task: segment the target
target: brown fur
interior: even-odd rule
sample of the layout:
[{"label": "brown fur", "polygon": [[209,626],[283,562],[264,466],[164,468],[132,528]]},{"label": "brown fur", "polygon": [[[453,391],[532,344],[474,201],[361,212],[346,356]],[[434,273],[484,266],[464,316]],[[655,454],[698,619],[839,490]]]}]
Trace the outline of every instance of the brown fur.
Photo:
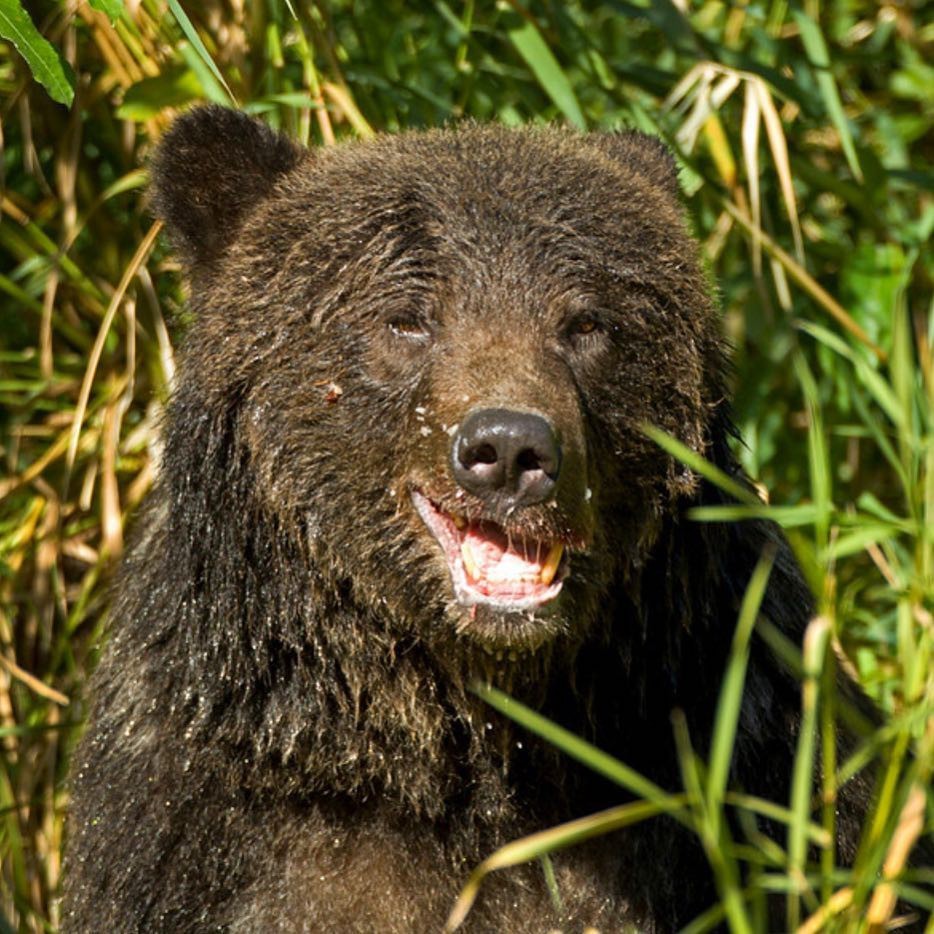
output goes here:
[{"label": "brown fur", "polygon": [[[699,525],[684,518],[686,508],[721,497],[644,438],[642,423],[654,423],[741,478],[732,455],[718,319],[680,208],[673,162],[658,142],[637,134],[589,136],[562,130],[468,126],[305,152],[239,114],[206,107],[179,120],[154,161],[154,202],[189,268],[194,318],[166,428],[166,462],[118,591],[111,642],[95,680],[97,698],[75,768],[65,916],[69,930],[438,931],[471,867],[508,839],[627,799],[624,793],[492,713],[468,689],[476,678],[497,684],[670,789],[680,785],[670,726],[671,710],[684,709],[695,745],[705,750],[738,607],[752,568],[766,546],[778,556],[763,610],[796,641],[812,604],[785,542],[768,524]],[[537,865],[501,873],[487,885],[466,927],[471,931],[622,930],[671,931],[716,901],[711,876],[694,838],[660,819],[554,856],[563,908],[554,908]],[[569,545],[572,571],[556,608],[529,615],[466,610],[454,601],[445,563],[408,497],[414,485],[444,505]],[[554,500],[506,514],[457,490],[450,473],[450,432],[474,407],[499,405],[547,413],[563,439],[566,462]],[[754,643],[731,780],[753,793],[785,801],[799,707],[797,684],[758,641]],[[856,824],[843,803],[841,845],[852,850]],[[594,334],[574,328],[581,315],[598,323]]]}]

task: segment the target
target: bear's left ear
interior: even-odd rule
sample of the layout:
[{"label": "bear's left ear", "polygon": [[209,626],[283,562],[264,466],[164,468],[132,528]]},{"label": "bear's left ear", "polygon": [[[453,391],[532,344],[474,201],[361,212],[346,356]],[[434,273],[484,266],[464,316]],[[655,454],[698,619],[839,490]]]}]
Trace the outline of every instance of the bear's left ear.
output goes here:
[{"label": "bear's left ear", "polygon": [[246,214],[270,192],[277,179],[296,165],[308,151],[242,112],[213,105],[192,109],[176,120],[160,142],[151,163],[152,186],[151,195],[154,211],[162,220],[185,261],[192,267],[211,262],[233,239]]},{"label": "bear's left ear", "polygon": [[622,163],[648,180],[653,184],[676,196],[680,194],[677,165],[668,147],[659,138],[634,130],[625,130],[608,133],[588,133],[588,140],[608,156]]}]

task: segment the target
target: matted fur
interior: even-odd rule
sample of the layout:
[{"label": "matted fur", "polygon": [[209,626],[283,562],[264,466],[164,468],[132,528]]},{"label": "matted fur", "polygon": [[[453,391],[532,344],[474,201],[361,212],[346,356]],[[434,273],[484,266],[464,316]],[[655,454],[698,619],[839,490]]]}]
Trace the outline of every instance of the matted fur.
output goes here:
[{"label": "matted fur", "polygon": [[[206,107],[181,118],[164,140],[154,161],[154,202],[189,269],[194,318],[165,428],[165,463],[119,583],[110,642],[93,684],[96,701],[75,764],[64,914],[68,931],[438,931],[471,867],[509,839],[626,800],[624,793],[492,713],[468,689],[475,679],[489,680],[668,788],[681,787],[669,716],[683,709],[696,747],[705,751],[740,599],[764,547],[777,555],[762,611],[795,643],[808,619],[812,601],[783,539],[768,523],[697,524],[684,517],[689,507],[722,498],[643,437],[642,423],[657,424],[743,482],[732,453],[719,322],[678,202],[674,165],[660,143],[638,134],[591,136],[550,128],[511,130],[490,126],[412,133],[308,153],[237,113]],[[481,509],[455,489],[448,465],[451,427],[477,405],[507,404],[548,414],[576,459],[554,502],[503,518],[523,531],[580,540],[558,609],[533,620],[469,613],[454,602],[442,556],[408,500],[411,486],[430,488],[447,508]],[[698,842],[669,820],[659,819],[554,856],[563,909],[554,909],[538,865],[500,873],[488,882],[466,926],[471,932],[618,929],[671,932],[717,900]],[[799,705],[798,686],[760,641],[754,639],[730,780],[750,793],[786,802]],[[596,338],[579,339],[566,323],[583,309],[600,323]],[[846,798],[841,804],[841,846],[851,851],[857,818]],[[415,320],[415,342],[392,323]]]}]

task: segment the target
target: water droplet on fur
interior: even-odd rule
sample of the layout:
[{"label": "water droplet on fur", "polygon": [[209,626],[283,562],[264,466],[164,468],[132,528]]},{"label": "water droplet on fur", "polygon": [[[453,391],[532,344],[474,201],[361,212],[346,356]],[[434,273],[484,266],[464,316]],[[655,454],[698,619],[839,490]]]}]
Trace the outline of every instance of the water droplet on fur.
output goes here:
[{"label": "water droplet on fur", "polygon": [[420,434],[424,437],[428,436],[432,433],[432,429],[427,426],[422,426],[419,430]]},{"label": "water droplet on fur", "polygon": [[590,501],[592,497],[592,490],[588,487],[585,491],[584,495],[585,501]]},{"label": "water droplet on fur", "polygon": [[487,721],[485,724],[485,729],[490,732],[493,728],[493,724],[491,722]]},{"label": "water droplet on fur", "polygon": [[426,413],[427,409],[423,406],[416,406],[414,410],[417,414],[422,415]]}]

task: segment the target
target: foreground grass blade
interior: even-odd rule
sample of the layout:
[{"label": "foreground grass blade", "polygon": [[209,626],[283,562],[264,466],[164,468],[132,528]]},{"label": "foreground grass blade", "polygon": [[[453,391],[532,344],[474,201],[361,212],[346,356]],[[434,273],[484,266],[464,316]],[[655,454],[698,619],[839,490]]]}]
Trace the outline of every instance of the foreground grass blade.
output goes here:
[{"label": "foreground grass blade", "polygon": [[883,872],[884,882],[875,889],[866,916],[870,932],[883,932],[896,906],[896,892],[890,880],[904,868],[911,850],[923,831],[925,811],[925,792],[919,784],[914,784],[900,814],[899,821],[884,863]]},{"label": "foreground grass blade", "polygon": [[642,426],[643,433],[668,453],[741,503],[759,507],[763,505],[753,492],[735,480],[719,468],[672,436],[654,426],[646,424]]},{"label": "foreground grass blade", "polygon": [[498,711],[532,732],[542,737],[573,758],[637,795],[650,801],[659,807],[661,811],[677,819],[681,806],[680,800],[621,762],[490,685],[477,682],[472,688],[476,694]]},{"label": "foreground grass blade", "polygon": [[701,764],[690,742],[687,720],[682,710],[676,709],[671,716],[683,783],[688,793],[696,830],[714,875],[723,910],[731,931],[735,934],[752,934],[752,928],[741,887],[738,865],[733,854],[733,845],[723,810],[712,811],[707,807],[704,793]]},{"label": "foreground grass blade", "polygon": [[[512,842],[496,851],[473,871],[458,898],[446,922],[445,932],[453,932],[463,923],[478,894],[481,883],[493,871],[525,863],[550,852],[580,843],[590,838],[612,832],[666,812],[665,808],[651,802],[636,801],[536,833]],[[671,800],[685,803],[685,796],[676,796]]]},{"label": "foreground grass blade", "polygon": [[722,685],[716,716],[706,786],[706,801],[709,812],[717,812],[722,804],[728,780],[733,748],[742,700],[749,654],[749,643],[766,590],[774,561],[774,553],[766,553],[762,557],[753,572],[745,592]]},{"label": "foreground grass blade", "polygon": [[[803,659],[805,680],[802,689],[802,716],[792,779],[792,809],[795,819],[788,830],[789,873],[793,880],[801,880],[803,885],[807,843],[807,827],[810,822],[811,801],[814,789],[814,762],[817,733],[819,689],[832,629],[830,621],[823,617],[816,617],[809,625],[805,634]],[[786,917],[789,930],[795,930],[800,922],[802,890],[789,892]]]}]

